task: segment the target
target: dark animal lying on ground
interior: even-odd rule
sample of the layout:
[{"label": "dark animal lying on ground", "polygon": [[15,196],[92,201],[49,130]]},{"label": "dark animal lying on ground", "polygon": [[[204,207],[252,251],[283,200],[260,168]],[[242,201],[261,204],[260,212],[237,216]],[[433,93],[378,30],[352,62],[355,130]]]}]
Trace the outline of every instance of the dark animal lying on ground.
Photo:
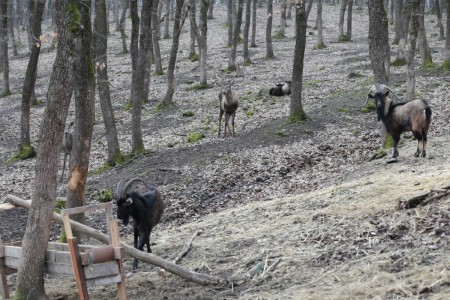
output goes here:
[{"label": "dark animal lying on ground", "polygon": [[219,93],[219,99],[220,108],[219,117],[219,130],[218,135],[220,138],[221,132],[221,123],[222,117],[225,113],[225,120],[224,137],[226,136],[227,130],[231,133],[229,125],[229,120],[231,116],[232,130],[232,135],[235,136],[235,127],[234,129],[236,111],[239,105],[239,99],[238,95],[236,91],[232,90],[231,85],[225,90]]},{"label": "dark animal lying on ground", "polygon": [[399,142],[401,133],[407,131],[411,131],[418,142],[417,150],[414,155],[417,157],[421,154],[422,158],[426,156],[427,135],[431,119],[432,112],[426,100],[416,100],[408,102],[395,103],[388,97],[389,93],[389,89],[385,91],[371,91],[367,96],[375,100],[378,120],[383,122],[387,132],[393,136],[394,146],[393,158],[398,158],[398,151],[397,147]]},{"label": "dark animal lying on ground", "polygon": [[275,96],[279,96],[290,95],[291,93],[291,81],[287,81],[283,84],[276,84],[277,87],[275,88],[271,88],[269,92],[270,95]]},{"label": "dark animal lying on ground", "polygon": [[[118,183],[116,192],[117,196],[117,217],[123,221],[124,225],[128,224],[130,215],[133,219],[134,239],[134,247],[142,251],[143,251],[144,245],[147,245],[147,252],[151,253],[150,244],[150,235],[152,230],[159,222],[164,211],[165,206],[159,191],[151,185],[139,178],[133,178],[128,181],[123,180]],[[134,191],[129,191],[132,186],[135,182],[139,182],[144,185],[139,187]],[[133,269],[138,268],[138,261],[136,258],[133,263]]]}]

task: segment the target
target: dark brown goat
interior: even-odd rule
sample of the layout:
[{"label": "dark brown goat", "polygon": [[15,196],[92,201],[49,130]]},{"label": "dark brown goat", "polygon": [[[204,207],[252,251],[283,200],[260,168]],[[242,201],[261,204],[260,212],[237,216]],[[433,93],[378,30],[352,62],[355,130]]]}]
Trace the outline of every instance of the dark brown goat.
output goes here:
[{"label": "dark brown goat", "polygon": [[[124,180],[120,181],[117,187],[117,215],[119,219],[123,220],[124,225],[128,224],[130,215],[133,219],[134,239],[134,247],[142,251],[143,251],[144,245],[147,245],[147,252],[151,253],[150,242],[150,235],[152,230],[159,222],[164,211],[165,206],[163,201],[162,201],[160,192],[155,188],[141,179],[137,178],[133,178],[128,181]],[[143,186],[139,186],[135,191],[129,191],[134,182],[139,182],[143,184]],[[138,268],[138,261],[136,258],[133,263],[133,269]]]},{"label": "dark brown goat", "polygon": [[234,129],[236,111],[239,105],[239,99],[238,95],[236,91],[232,90],[231,85],[225,90],[219,93],[219,99],[220,108],[219,117],[219,127],[218,138],[221,134],[221,123],[222,117],[225,113],[225,120],[224,137],[226,136],[227,130],[231,133],[229,125],[229,120],[231,116],[232,130],[232,135],[235,136],[235,127]]},{"label": "dark brown goat", "polygon": [[270,95],[275,96],[279,96],[290,95],[291,93],[291,85],[292,85],[291,81],[287,81],[283,84],[276,84],[276,88],[271,88],[269,92]]},{"label": "dark brown goat", "polygon": [[413,135],[418,141],[417,150],[414,155],[417,157],[421,154],[422,158],[426,156],[427,135],[431,119],[432,112],[426,100],[416,100],[408,102],[396,103],[394,104],[388,96],[390,91],[385,92],[377,92],[373,95],[369,93],[368,97],[374,99],[376,103],[378,121],[382,121],[386,129],[386,131],[392,135],[394,142],[394,147],[393,158],[398,158],[398,151],[397,147],[400,140],[401,133],[408,131],[412,131]]}]

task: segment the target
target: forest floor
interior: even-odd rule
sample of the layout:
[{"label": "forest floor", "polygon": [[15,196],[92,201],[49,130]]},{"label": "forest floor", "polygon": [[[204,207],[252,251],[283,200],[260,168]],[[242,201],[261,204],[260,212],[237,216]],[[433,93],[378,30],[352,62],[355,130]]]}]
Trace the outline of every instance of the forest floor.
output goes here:
[{"label": "forest floor", "polygon": [[[180,263],[189,269],[226,278],[238,278],[253,269],[256,273],[245,281],[235,280],[233,285],[199,286],[172,275],[159,276],[157,268],[141,262],[138,271],[131,271],[131,257],[125,260],[129,299],[380,299],[446,299],[450,291],[450,265],[448,237],[450,233],[450,197],[444,198],[422,207],[405,210],[398,207],[399,201],[450,184],[450,155],[448,94],[450,77],[437,69],[419,69],[416,75],[416,97],[428,100],[433,111],[426,159],[413,157],[417,143],[406,134],[399,149],[399,163],[387,164],[387,159],[369,160],[379,147],[380,139],[375,112],[365,113],[361,111],[373,80],[368,53],[368,10],[354,10],[352,42],[337,43],[338,7],[325,5],[324,10],[324,39],[327,49],[313,50],[317,40],[314,8],[310,14],[305,59],[303,105],[310,119],[300,124],[287,123],[290,97],[272,98],[267,93],[274,84],[291,78],[294,41],[293,19],[288,21],[287,37],[274,40],[275,60],[265,59],[265,7],[258,10],[257,48],[251,48],[252,65],[241,69],[241,74],[234,78],[234,87],[239,91],[241,103],[236,118],[236,137],[218,138],[218,94],[222,87],[214,74],[230,79],[234,76],[221,72],[227,65],[225,9],[217,6],[214,20],[209,21],[208,50],[208,79],[211,89],[194,90],[199,78],[199,63],[188,61],[189,37],[186,27],[183,32],[176,71],[175,107],[163,110],[154,109],[165,93],[165,76],[152,76],[150,102],[144,106],[142,125],[147,153],[106,171],[99,171],[106,159],[106,140],[101,115],[97,112],[87,192],[87,204],[97,203],[101,189],[114,190],[119,179],[137,176],[152,182],[161,190],[167,208],[162,220],[151,236],[153,253],[166,259],[174,259],[195,231],[202,230],[202,234],[194,240],[193,248]],[[11,57],[11,80],[13,95],[0,99],[0,204],[8,193],[31,200],[33,186],[34,160],[6,162],[17,149],[20,127],[20,93],[27,62],[26,50],[22,48],[19,57]],[[123,108],[129,97],[131,73],[130,56],[121,54],[120,33],[112,32],[109,38],[109,69],[113,100],[122,152],[129,153],[131,137],[131,113]],[[26,226],[26,209],[0,211],[0,235],[4,242],[21,240]],[[76,287],[73,279],[48,276],[45,288],[52,299],[76,299]],[[40,60],[36,94],[44,101],[55,53],[43,49]],[[435,16],[427,16],[426,24],[434,61],[438,65],[443,61],[445,42],[438,40]],[[392,67],[390,87],[400,96],[405,94],[406,67]],[[114,286],[89,289],[92,299],[109,299],[117,293]],[[32,108],[32,129],[35,142],[44,106]],[[88,214],[87,224],[99,229],[105,227],[102,214]],[[121,225],[122,239],[132,245],[132,229]],[[171,43],[170,39],[160,41],[165,66]],[[200,132],[206,137],[195,143],[189,143],[186,136],[191,132]],[[66,186],[58,186],[58,197],[65,198]],[[8,277],[9,288],[14,290],[15,274]],[[52,239],[58,239],[59,226],[53,226]],[[279,23],[279,8],[275,5],[274,24]],[[69,114],[69,121],[74,119],[73,106]],[[392,58],[396,55],[396,46],[392,46]],[[238,51],[238,62],[242,61],[242,52]]]}]

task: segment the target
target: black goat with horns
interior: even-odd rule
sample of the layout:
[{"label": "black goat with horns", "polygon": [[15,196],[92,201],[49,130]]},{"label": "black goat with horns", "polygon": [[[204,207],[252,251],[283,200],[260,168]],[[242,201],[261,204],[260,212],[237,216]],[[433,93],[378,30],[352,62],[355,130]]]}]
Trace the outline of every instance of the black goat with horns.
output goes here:
[{"label": "black goat with horns", "polygon": [[[143,180],[138,178],[133,178],[127,181],[124,179],[119,182],[117,186],[117,217],[123,221],[124,225],[128,224],[130,215],[133,219],[134,239],[134,247],[142,251],[143,251],[144,245],[147,245],[147,252],[151,254],[150,241],[150,235],[152,230],[159,222],[164,211],[165,206],[160,193],[157,189]],[[143,184],[134,191],[130,191],[132,184],[138,182]],[[138,261],[136,258],[133,263],[133,269],[138,268]]]}]

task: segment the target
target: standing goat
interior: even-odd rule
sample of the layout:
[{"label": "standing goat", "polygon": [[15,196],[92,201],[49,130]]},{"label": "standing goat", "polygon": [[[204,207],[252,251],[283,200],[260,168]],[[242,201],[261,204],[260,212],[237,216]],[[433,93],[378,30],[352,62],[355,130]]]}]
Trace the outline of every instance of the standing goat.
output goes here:
[{"label": "standing goat", "polygon": [[398,151],[397,147],[400,140],[401,133],[408,131],[412,131],[413,135],[418,141],[417,150],[413,156],[417,157],[421,154],[422,158],[426,156],[426,151],[427,135],[431,119],[432,112],[426,100],[416,100],[408,102],[394,103],[392,101],[388,96],[389,94],[389,90],[377,91],[374,88],[368,95],[368,97],[374,99],[376,103],[378,121],[382,121],[386,129],[386,131],[392,135],[394,143],[393,159],[398,157]]},{"label": "standing goat", "polygon": [[[117,217],[123,221],[124,225],[128,225],[130,214],[133,219],[134,239],[134,247],[142,251],[143,251],[144,245],[147,245],[147,252],[151,253],[150,244],[150,235],[152,230],[159,222],[164,211],[165,205],[161,198],[160,192],[155,188],[141,179],[137,178],[133,178],[128,181],[123,180],[118,183],[116,192],[118,200],[117,201]],[[129,191],[134,182],[139,182],[143,184],[143,186],[139,186],[135,191]],[[138,268],[138,261],[136,258],[133,263],[133,269]]]},{"label": "standing goat", "polygon": [[221,132],[221,122],[223,114],[225,114],[225,120],[224,137],[226,136],[227,130],[231,133],[229,125],[229,119],[231,116],[232,130],[232,135],[235,136],[235,127],[234,129],[236,111],[239,105],[239,99],[238,95],[236,91],[232,90],[231,86],[227,86],[229,87],[225,90],[220,92],[219,97],[220,108],[219,119],[219,130],[218,135],[220,138]]},{"label": "standing goat", "polygon": [[291,93],[291,87],[292,83],[291,81],[287,81],[283,84],[276,84],[276,88],[271,88],[269,92],[270,95],[275,96],[279,96],[290,95]]}]

